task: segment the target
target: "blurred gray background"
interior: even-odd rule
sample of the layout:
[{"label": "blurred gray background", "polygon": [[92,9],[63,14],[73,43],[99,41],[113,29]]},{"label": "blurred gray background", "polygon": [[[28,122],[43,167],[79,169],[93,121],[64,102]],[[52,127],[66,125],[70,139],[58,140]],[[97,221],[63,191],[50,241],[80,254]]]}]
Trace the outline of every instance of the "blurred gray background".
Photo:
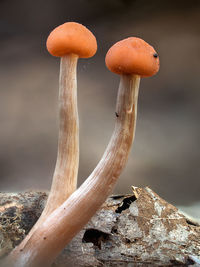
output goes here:
[{"label": "blurred gray background", "polygon": [[28,189],[47,190],[50,186],[56,160],[58,116],[57,107],[58,89],[59,59],[49,55],[45,46],[46,39],[50,31],[57,26],[67,21],[75,21],[84,24],[95,34],[98,44],[98,52],[93,58],[85,60],[80,58],[78,68],[78,94],[80,121],[80,158],[79,185],[89,175],[101,157],[112,134],[115,118],[115,104],[119,77],[105,69],[104,58],[107,51],[115,42],[130,36],[140,37],[154,46],[160,57],[161,66],[160,71],[155,77],[141,79],[136,136],[128,164],[115,189],[115,193],[129,193],[131,185],[140,186],[149,186],[164,198],[176,205],[196,207],[194,216],[200,216],[200,151],[199,147],[200,133],[199,115],[200,107],[200,1],[192,1],[109,0],[51,0],[45,1],[17,0],[0,0],[0,191],[20,191]]}]

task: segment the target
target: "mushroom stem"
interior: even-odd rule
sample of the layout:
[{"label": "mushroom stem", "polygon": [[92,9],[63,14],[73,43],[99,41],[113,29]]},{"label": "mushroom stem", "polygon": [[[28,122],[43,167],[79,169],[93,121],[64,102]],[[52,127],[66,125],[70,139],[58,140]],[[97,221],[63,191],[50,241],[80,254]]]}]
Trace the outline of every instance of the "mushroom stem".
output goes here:
[{"label": "mushroom stem", "polygon": [[126,164],[135,132],[137,109],[137,103],[139,88],[140,77],[136,75],[122,75],[118,94],[116,110],[118,115],[116,119],[115,129],[109,144],[100,162],[84,183],[59,207],[53,212],[47,218],[32,235],[24,247],[22,251],[20,245],[11,253],[10,257],[13,261],[15,266],[25,267],[49,266],[60,252],[83,227],[101,206],[111,192],[119,176]]},{"label": "mushroom stem", "polygon": [[46,205],[40,217],[27,236],[20,244],[21,249],[25,246],[33,232],[39,227],[49,215],[52,212],[58,207],[76,190],[77,184],[77,180],[79,160],[79,124],[77,104],[77,82],[76,73],[78,56],[72,54],[61,57],[60,69],[59,88],[59,123],[58,146],[57,159],[50,192],[47,201]]},{"label": "mushroom stem", "polygon": [[76,73],[78,56],[71,54],[62,57],[60,67],[59,92],[59,128],[58,147],[57,160],[54,174],[52,184],[47,203],[43,212],[43,216],[47,217],[51,212],[59,206],[76,190],[77,184],[77,180],[79,160],[79,124],[77,104],[77,84]]}]

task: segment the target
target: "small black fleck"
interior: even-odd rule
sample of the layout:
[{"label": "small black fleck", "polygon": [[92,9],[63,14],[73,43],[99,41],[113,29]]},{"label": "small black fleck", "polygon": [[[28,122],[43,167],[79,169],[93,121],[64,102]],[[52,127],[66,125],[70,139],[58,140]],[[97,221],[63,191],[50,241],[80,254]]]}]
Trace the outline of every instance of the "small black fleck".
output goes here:
[{"label": "small black fleck", "polygon": [[130,242],[131,244],[131,240],[127,238],[125,238],[125,243],[129,244]]},{"label": "small black fleck", "polygon": [[20,252],[24,251],[22,250],[24,249],[20,249]]},{"label": "small black fleck", "polygon": [[157,58],[159,56],[157,55],[159,54],[155,53],[153,54],[154,58]]},{"label": "small black fleck", "polygon": [[45,240],[46,240],[46,237],[42,238]]},{"label": "small black fleck", "polygon": [[119,115],[116,111],[115,113],[116,117],[119,117]]},{"label": "small black fleck", "polygon": [[114,225],[111,230],[111,233],[117,233],[117,229]]}]

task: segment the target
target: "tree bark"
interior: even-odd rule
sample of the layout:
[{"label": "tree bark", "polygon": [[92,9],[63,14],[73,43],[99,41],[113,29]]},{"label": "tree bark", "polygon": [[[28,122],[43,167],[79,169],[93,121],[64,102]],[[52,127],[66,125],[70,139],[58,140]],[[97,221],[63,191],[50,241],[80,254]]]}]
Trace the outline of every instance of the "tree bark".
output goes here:
[{"label": "tree bark", "polygon": [[[186,218],[173,206],[161,198],[149,188],[137,188],[133,187],[133,194],[127,195],[118,195],[109,197],[96,214],[90,221],[63,251],[54,262],[53,266],[141,266],[177,266],[186,266],[193,265],[200,266],[200,226],[196,223]],[[47,193],[43,192],[27,192],[23,193],[0,193],[0,257],[2,258],[8,254],[14,247],[20,243],[38,219],[44,207],[47,197]]]}]

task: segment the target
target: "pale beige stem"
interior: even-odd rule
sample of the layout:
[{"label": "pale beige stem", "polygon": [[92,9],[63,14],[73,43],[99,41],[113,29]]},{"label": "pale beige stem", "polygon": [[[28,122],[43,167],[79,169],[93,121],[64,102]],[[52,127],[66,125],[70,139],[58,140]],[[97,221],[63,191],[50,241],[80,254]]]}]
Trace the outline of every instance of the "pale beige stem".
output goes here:
[{"label": "pale beige stem", "polygon": [[60,117],[59,126],[58,149],[57,160],[53,180],[47,203],[43,212],[42,216],[46,217],[59,206],[76,190],[77,184],[77,180],[79,160],[79,123],[78,119],[77,98],[77,83],[76,72],[78,56],[74,55],[69,55],[61,58],[60,72],[59,91],[59,119]]},{"label": "pale beige stem", "polygon": [[140,78],[137,76],[122,75],[121,78],[117,102],[116,112],[117,116],[115,129],[109,144],[101,160],[93,172],[81,186],[59,207],[53,212],[49,216],[45,221],[32,235],[24,247],[20,249],[20,244],[17,249],[12,252],[9,258],[13,264],[13,266],[24,267],[49,266],[61,251],[82,228],[95,213],[103,203],[112,190],[118,178],[126,163],[134,136],[135,132],[137,108],[137,102]]},{"label": "pale beige stem", "polygon": [[[77,180],[79,160],[79,124],[77,104],[77,80],[76,73],[78,56],[74,55],[69,55],[61,58],[60,70],[59,87],[59,125],[58,148],[57,159],[52,184],[47,203],[42,214],[38,220],[25,239],[21,243],[19,249],[22,249],[28,241],[33,232],[42,224],[49,214],[62,204],[76,189],[77,185]],[[18,250],[18,247],[15,249]]]}]

